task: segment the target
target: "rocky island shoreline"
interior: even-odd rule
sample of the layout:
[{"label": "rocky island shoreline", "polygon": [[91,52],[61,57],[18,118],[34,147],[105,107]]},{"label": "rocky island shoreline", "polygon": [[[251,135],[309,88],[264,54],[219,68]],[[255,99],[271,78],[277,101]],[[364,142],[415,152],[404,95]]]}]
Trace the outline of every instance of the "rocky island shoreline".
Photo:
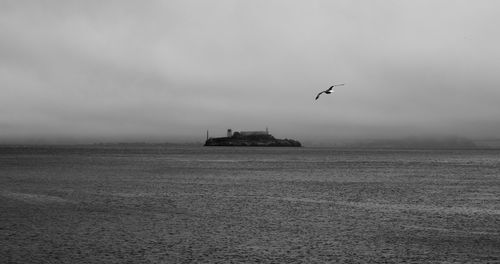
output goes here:
[{"label": "rocky island shoreline", "polygon": [[258,131],[256,132],[236,132],[232,133],[231,130],[228,130],[228,137],[208,138],[203,146],[246,146],[269,147],[300,147],[302,146],[300,142],[296,140],[290,139],[278,139],[268,133],[267,131],[263,132]]}]

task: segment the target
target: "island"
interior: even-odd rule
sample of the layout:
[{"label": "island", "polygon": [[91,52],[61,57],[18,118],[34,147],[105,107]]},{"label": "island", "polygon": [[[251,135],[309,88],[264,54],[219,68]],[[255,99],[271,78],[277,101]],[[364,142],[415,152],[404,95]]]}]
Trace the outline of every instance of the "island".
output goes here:
[{"label": "island", "polygon": [[264,131],[247,131],[235,132],[233,133],[231,129],[228,129],[226,137],[221,137],[213,138],[209,137],[207,132],[207,139],[204,146],[240,146],[273,147],[301,147],[301,143],[299,141],[291,139],[278,139],[269,134],[268,130]]}]

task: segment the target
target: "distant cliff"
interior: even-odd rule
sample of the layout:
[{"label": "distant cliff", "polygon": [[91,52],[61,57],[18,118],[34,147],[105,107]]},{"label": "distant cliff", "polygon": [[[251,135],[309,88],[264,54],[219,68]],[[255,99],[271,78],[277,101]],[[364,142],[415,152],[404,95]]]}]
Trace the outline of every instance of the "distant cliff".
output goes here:
[{"label": "distant cliff", "polygon": [[270,147],[301,147],[301,143],[298,141],[290,139],[277,139],[272,136],[268,134],[260,135],[242,135],[236,132],[230,137],[208,138],[205,143],[205,146],[247,146]]},{"label": "distant cliff", "polygon": [[374,140],[356,143],[349,146],[351,147],[372,148],[403,148],[424,149],[435,148],[446,149],[469,148],[476,148],[477,146],[472,140],[465,138],[454,136],[450,136],[446,137],[410,137],[398,139]]}]

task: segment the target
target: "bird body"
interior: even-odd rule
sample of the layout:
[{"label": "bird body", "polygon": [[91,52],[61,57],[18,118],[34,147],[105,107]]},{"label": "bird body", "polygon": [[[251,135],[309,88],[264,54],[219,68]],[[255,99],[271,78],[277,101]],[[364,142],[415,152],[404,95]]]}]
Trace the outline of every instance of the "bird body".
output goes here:
[{"label": "bird body", "polygon": [[320,95],[324,93],[327,94],[331,94],[333,92],[333,88],[336,86],[342,86],[345,84],[335,84],[337,85],[332,85],[331,87],[326,90],[319,93],[317,95],[315,99],[316,101],[320,96]]}]

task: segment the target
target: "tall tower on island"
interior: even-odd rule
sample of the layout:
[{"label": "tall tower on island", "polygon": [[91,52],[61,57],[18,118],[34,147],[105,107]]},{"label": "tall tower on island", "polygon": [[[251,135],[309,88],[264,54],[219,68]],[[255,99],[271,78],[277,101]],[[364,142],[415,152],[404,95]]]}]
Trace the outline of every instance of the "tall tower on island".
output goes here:
[{"label": "tall tower on island", "polygon": [[227,137],[232,137],[232,129],[228,129],[227,132]]}]

